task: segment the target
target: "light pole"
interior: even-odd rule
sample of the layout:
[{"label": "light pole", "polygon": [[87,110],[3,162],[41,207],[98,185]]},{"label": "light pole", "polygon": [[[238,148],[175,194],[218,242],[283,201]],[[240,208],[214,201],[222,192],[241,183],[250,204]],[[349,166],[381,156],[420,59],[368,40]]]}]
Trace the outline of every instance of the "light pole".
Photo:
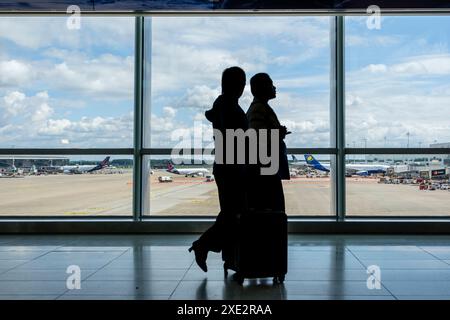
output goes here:
[{"label": "light pole", "polygon": [[[367,138],[365,137],[361,139],[363,140],[361,141],[364,141],[364,148],[367,149]],[[367,162],[367,154],[364,155],[365,159],[366,164]]]},{"label": "light pole", "polygon": [[[356,146],[356,142],[354,141],[352,141],[353,145],[353,148],[357,147]],[[357,155],[354,155],[353,157],[354,163],[357,161],[355,161],[357,157]]]},{"label": "light pole", "polygon": [[409,148],[409,144],[410,132],[407,132],[407,148]]}]

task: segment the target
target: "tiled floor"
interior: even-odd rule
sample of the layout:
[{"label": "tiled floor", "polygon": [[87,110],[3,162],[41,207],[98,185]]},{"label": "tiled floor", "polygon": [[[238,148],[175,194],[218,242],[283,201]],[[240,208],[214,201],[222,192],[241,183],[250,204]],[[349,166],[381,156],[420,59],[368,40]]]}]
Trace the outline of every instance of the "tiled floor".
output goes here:
[{"label": "tiled floor", "polygon": [[[230,278],[224,279],[220,254],[209,254],[208,273],[202,272],[195,263],[193,254],[186,251],[196,235],[156,235],[78,236],[0,236],[0,299],[309,299],[450,299],[450,236],[315,236],[289,235],[289,269],[284,285],[274,285],[271,279],[246,280],[242,288]],[[81,271],[81,288],[69,290],[67,284],[68,277],[67,268],[72,265],[79,266]],[[379,267],[381,286],[370,289],[367,269],[370,265]]]}]

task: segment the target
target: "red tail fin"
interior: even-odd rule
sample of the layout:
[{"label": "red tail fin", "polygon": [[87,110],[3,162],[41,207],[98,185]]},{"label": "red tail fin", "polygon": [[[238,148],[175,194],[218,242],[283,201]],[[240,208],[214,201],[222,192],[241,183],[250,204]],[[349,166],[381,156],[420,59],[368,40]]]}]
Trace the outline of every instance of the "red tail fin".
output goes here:
[{"label": "red tail fin", "polygon": [[103,167],[108,166],[109,164],[110,157],[109,156],[107,157],[102,161],[100,165]]}]

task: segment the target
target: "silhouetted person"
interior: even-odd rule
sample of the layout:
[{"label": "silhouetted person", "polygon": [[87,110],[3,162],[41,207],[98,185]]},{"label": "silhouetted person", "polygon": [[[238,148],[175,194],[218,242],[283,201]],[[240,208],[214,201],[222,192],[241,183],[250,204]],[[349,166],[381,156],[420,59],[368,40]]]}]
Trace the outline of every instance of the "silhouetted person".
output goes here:
[{"label": "silhouetted person", "polygon": [[197,263],[203,271],[207,271],[206,259],[209,251],[217,252],[221,252],[231,232],[229,229],[230,223],[236,215],[243,212],[246,208],[246,189],[243,183],[245,174],[245,165],[241,164],[236,164],[236,147],[235,150],[235,159],[234,164],[229,164],[225,163],[226,157],[226,129],[240,129],[247,130],[248,127],[246,114],[239,105],[238,101],[244,90],[246,79],[245,73],[240,67],[231,67],[224,70],[222,76],[222,93],[215,101],[212,108],[204,113],[206,117],[211,123],[214,129],[218,130],[222,133],[223,143],[219,144],[217,139],[215,139],[215,145],[216,155],[220,147],[223,153],[223,164],[214,162],[213,171],[218,190],[220,206],[220,211],[213,226],[208,229],[197,241],[195,241],[189,251],[194,250]]},{"label": "silhouetted person", "polygon": [[[254,99],[247,112],[249,128],[254,129],[259,133],[259,129],[267,129],[267,143],[268,145],[267,150],[271,150],[270,144],[275,142],[270,139],[270,130],[274,129],[279,130],[279,155],[271,155],[271,157],[278,156],[279,165],[278,172],[272,175],[262,175],[260,169],[262,165],[260,164],[250,167],[249,172],[251,185],[248,192],[248,205],[250,209],[261,210],[285,211],[285,202],[282,184],[282,179],[290,179],[285,144],[283,140],[288,133],[286,127],[281,125],[273,109],[269,106],[268,101],[276,97],[276,88],[268,74],[264,73],[259,73],[252,77],[250,81],[251,89]],[[261,141],[258,133],[258,148],[266,141]]]}]

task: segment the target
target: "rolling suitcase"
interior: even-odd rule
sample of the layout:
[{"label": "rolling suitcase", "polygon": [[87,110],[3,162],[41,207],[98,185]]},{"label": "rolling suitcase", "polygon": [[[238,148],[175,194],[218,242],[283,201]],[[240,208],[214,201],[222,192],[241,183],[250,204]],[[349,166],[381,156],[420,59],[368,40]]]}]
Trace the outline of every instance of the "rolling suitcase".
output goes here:
[{"label": "rolling suitcase", "polygon": [[228,274],[228,268],[235,271],[234,279],[242,285],[245,278],[258,278],[273,277],[274,282],[279,283],[283,283],[287,272],[287,260],[288,256],[287,243],[287,217],[284,212],[264,211],[251,211],[244,214],[238,215],[234,222],[234,229],[236,232],[231,235],[227,245],[223,250],[224,270],[225,278]]}]

